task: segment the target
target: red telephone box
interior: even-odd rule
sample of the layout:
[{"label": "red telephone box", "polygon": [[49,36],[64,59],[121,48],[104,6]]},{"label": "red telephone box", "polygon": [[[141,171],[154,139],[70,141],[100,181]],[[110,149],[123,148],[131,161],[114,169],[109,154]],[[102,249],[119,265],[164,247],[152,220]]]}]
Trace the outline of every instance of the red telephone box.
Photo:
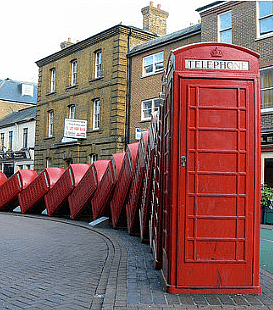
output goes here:
[{"label": "red telephone box", "polygon": [[133,234],[138,235],[140,234],[140,228],[138,211],[140,207],[142,192],[143,183],[143,179],[145,171],[146,164],[145,163],[148,145],[148,131],[143,131],[141,134],[141,138],[139,143],[137,155],[135,165],[135,172],[132,178],[132,183],[129,194],[128,201],[126,208],[127,223],[127,227],[129,234]]},{"label": "red telephone box", "polygon": [[173,293],[237,293],[252,294],[261,293],[259,282],[260,184],[260,90],[258,54],[242,47],[221,43],[198,43],[172,51],[169,60],[167,74],[167,85],[164,118],[163,151],[163,260],[162,274],[167,291]]},{"label": "red telephone box", "polygon": [[44,200],[44,195],[54,186],[57,181],[65,171],[63,168],[54,167],[50,167],[43,170],[40,175],[35,178],[29,185],[26,189],[20,192],[18,196],[21,212],[27,214],[41,214],[46,207]]},{"label": "red telephone box", "polygon": [[37,175],[36,171],[26,169],[22,170],[19,170],[0,186],[0,211],[13,211],[19,204],[18,198],[18,194],[28,187],[27,186],[37,177]]},{"label": "red telephone box", "polygon": [[93,163],[88,169],[82,178],[77,186],[68,197],[69,206],[70,210],[70,217],[73,219],[80,219],[91,220],[93,217],[91,204],[91,200],[102,178],[109,163],[109,160],[98,160]]}]

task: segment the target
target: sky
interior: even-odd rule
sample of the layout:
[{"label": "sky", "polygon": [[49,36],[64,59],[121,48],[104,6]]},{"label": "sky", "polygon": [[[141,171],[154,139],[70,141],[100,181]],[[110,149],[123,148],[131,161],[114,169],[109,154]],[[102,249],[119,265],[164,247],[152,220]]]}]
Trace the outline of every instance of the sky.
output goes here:
[{"label": "sky", "polygon": [[[103,0],[99,1],[91,0],[48,0],[44,1],[34,0],[12,0],[1,2],[0,36],[1,40],[0,47],[0,79],[8,78],[19,81],[32,82],[38,82],[38,68],[35,62],[60,50],[60,43],[67,40],[69,36],[73,42],[80,41],[120,23],[124,25],[133,26],[143,28],[142,8],[149,5],[150,1],[146,0],[131,1],[129,0]],[[200,18],[199,14],[194,11],[198,8],[213,2],[213,0],[194,0],[190,1],[174,0],[160,0],[154,1],[154,7],[161,3],[161,9],[168,12],[169,16],[167,20],[167,33],[171,33],[180,29],[188,27],[192,23],[196,24]]]}]

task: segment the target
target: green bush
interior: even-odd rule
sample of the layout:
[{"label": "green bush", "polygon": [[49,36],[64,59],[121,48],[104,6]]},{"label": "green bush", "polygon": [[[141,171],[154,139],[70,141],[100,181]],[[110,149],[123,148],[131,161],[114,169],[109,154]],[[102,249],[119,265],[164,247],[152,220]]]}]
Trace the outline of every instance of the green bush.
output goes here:
[{"label": "green bush", "polygon": [[273,209],[273,204],[272,206],[273,198],[273,188],[267,187],[266,185],[262,185],[261,194],[261,205],[263,208],[268,207],[271,209]]}]

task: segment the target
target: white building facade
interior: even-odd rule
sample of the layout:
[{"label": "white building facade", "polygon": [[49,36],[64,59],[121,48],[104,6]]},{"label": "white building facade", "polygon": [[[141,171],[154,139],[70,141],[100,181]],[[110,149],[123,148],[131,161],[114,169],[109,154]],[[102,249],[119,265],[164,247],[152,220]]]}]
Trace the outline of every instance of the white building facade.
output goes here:
[{"label": "white building facade", "polygon": [[0,171],[5,173],[9,177],[19,170],[22,169],[34,169],[34,155],[35,133],[35,127],[36,107],[29,108],[13,112],[0,119]]}]

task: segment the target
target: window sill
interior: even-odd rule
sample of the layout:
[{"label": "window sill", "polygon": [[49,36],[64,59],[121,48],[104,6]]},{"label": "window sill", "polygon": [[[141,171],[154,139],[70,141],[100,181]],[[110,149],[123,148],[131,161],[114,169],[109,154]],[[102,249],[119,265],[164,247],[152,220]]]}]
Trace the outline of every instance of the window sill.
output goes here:
[{"label": "window sill", "polygon": [[45,95],[47,96],[51,96],[56,94],[56,91],[52,92],[50,92]]},{"label": "window sill", "polygon": [[91,78],[89,79],[89,83],[90,83],[100,80],[104,78],[104,76],[102,76],[95,78]]},{"label": "window sill", "polygon": [[43,140],[49,140],[55,138],[54,136],[48,136],[43,138],[45,139]]},{"label": "window sill", "polygon": [[145,119],[144,119],[140,121],[140,123],[144,123],[152,121],[151,120],[151,118],[147,119],[149,118]]},{"label": "window sill", "polygon": [[89,131],[90,133],[97,132],[102,132],[102,129],[100,128],[96,128],[98,129],[91,129],[93,130]]},{"label": "window sill", "polygon": [[273,32],[270,32],[270,33],[263,35],[260,36],[255,39],[255,41],[258,41],[272,37],[273,37]]},{"label": "window sill", "polygon": [[78,84],[74,84],[76,85],[71,85],[66,87],[66,91],[67,90],[73,89],[78,87]]},{"label": "window sill", "polygon": [[273,112],[273,108],[264,108],[266,109],[261,109],[261,114],[272,114]]},{"label": "window sill", "polygon": [[157,72],[144,75],[143,74],[141,78],[144,78],[156,75],[164,73],[164,69],[162,70],[161,70]]}]

